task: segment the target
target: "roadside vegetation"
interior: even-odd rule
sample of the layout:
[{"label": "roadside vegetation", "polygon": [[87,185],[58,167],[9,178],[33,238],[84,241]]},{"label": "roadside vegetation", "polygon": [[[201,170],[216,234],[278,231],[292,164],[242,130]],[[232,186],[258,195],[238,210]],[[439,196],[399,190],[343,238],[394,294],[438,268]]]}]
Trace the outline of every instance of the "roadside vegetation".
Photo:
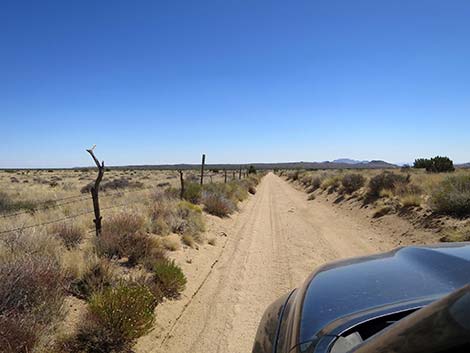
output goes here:
[{"label": "roadside vegetation", "polygon": [[[181,200],[178,180],[174,172],[130,171],[108,171],[108,180],[104,182],[102,190],[103,225],[101,237],[96,238],[93,229],[92,214],[86,213],[92,205],[87,193],[95,171],[79,170],[73,171],[21,171],[0,173],[0,184],[3,190],[0,194],[0,232],[12,229],[21,229],[3,234],[0,243],[0,353],[92,353],[131,352],[135,341],[151,329],[155,319],[155,308],[164,301],[177,300],[186,287],[187,279],[177,262],[172,259],[172,251],[182,248],[197,248],[204,244],[216,246],[216,238],[205,239],[205,213],[218,217],[227,217],[238,209],[238,203],[254,193],[261,178],[254,170],[241,180],[232,178],[224,184],[222,173],[215,174],[201,186],[191,172],[187,172],[184,195]],[[79,318],[70,323],[69,314],[78,309]],[[45,224],[41,227],[21,228],[31,224]],[[52,204],[49,200],[59,200],[64,200]],[[62,218],[64,222],[53,222]],[[83,192],[85,196],[75,197]]]},{"label": "roadside vegetation", "polygon": [[416,223],[443,232],[442,241],[468,240],[468,228],[470,213],[470,171],[463,169],[455,169],[453,162],[448,158],[439,156],[431,159],[416,159],[414,166],[387,170],[321,170],[307,171],[303,170],[283,171],[277,172],[288,180],[303,186],[309,195],[308,200],[314,200],[320,194],[331,195],[337,204],[346,201],[357,202],[360,207],[369,207],[373,209],[372,218],[380,218],[386,215],[395,214],[406,217]]}]

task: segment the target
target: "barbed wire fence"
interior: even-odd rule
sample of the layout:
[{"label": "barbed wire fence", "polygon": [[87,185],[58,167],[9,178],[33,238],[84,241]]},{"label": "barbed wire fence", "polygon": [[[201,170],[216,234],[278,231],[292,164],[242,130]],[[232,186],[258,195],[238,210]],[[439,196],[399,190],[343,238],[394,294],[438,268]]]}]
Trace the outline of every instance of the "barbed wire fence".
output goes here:
[{"label": "barbed wire fence", "polygon": [[[117,196],[123,196],[152,190],[158,190],[160,187],[167,186],[166,183],[160,183],[156,185],[152,185],[134,190],[122,190],[106,191],[100,194],[100,182],[103,177],[104,171],[104,162],[99,163],[93,152],[95,147],[86,151],[90,154],[97,165],[98,171],[98,177],[91,189],[95,188],[95,192],[91,191],[89,193],[69,196],[52,200],[48,200],[37,203],[36,206],[27,210],[10,213],[0,214],[0,219],[6,219],[23,215],[33,215],[39,212],[45,211],[79,203],[90,200],[90,195],[93,202],[93,209],[88,209],[84,211],[47,221],[43,222],[18,226],[0,231],[0,235],[4,235],[9,233],[22,232],[29,229],[42,228],[54,224],[72,221],[80,217],[91,214],[95,215],[93,221],[95,225],[95,229],[90,229],[88,233],[95,232],[98,237],[101,233],[101,212],[116,209],[128,207],[137,204],[143,204],[150,201],[146,198],[127,202],[105,207],[100,207],[99,200]],[[205,154],[203,154],[200,173],[200,182],[203,183],[204,176],[209,176],[212,183],[212,176],[219,173],[211,170],[209,174],[205,170]],[[184,173],[182,169],[175,171],[179,174],[180,180],[180,198],[183,198],[185,187],[185,182]],[[238,168],[239,175],[238,178],[246,177],[248,173],[243,171],[242,166]],[[227,183],[227,169],[223,169],[223,175],[224,183]],[[236,171],[232,169],[232,180],[236,179],[235,175]]]}]

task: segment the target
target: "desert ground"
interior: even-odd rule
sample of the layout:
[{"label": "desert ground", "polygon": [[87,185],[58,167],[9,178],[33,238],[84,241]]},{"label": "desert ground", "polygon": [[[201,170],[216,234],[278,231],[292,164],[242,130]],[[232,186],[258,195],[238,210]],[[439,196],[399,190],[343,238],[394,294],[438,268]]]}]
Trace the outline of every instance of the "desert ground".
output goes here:
[{"label": "desert ground", "polygon": [[[148,353],[213,352],[250,353],[257,326],[265,308],[278,297],[301,284],[313,270],[331,261],[390,250],[398,246],[439,242],[450,234],[455,237],[455,229],[467,229],[467,218],[432,214],[427,188],[437,187],[447,176],[418,173],[400,178],[401,188],[381,190],[374,201],[367,201],[371,185],[366,182],[378,175],[408,175],[411,171],[361,171],[364,180],[351,191],[343,177],[359,171],[270,172],[253,177],[246,174],[241,180],[231,175],[225,185],[223,173],[214,170],[207,176],[200,198],[194,201],[191,193],[178,201],[179,174],[175,171],[113,170],[107,172],[104,183],[111,183],[101,192],[104,223],[103,239],[95,239],[90,194],[83,188],[93,181],[96,171],[91,169],[86,171],[21,171],[0,173],[0,181],[5,201],[0,226],[3,236],[0,248],[0,260],[5,269],[12,262],[22,265],[31,254],[41,253],[57,266],[62,287],[57,292],[59,306],[48,321],[38,320],[40,336],[27,347],[34,352],[94,352],[84,341],[95,338],[97,327],[107,327],[96,307],[96,302],[105,302],[106,295],[115,295],[114,288],[145,288],[155,300],[150,305],[152,314],[137,334],[123,342],[114,343],[115,338],[105,337],[125,352]],[[73,244],[55,227],[56,220],[72,221],[81,234]],[[160,277],[162,263],[184,279],[178,288],[167,288]],[[198,185],[197,171],[187,171],[187,185]],[[95,323],[91,331],[82,323],[88,319]],[[114,246],[122,238],[127,239],[122,249]],[[20,329],[26,332],[30,328],[21,321]]]}]

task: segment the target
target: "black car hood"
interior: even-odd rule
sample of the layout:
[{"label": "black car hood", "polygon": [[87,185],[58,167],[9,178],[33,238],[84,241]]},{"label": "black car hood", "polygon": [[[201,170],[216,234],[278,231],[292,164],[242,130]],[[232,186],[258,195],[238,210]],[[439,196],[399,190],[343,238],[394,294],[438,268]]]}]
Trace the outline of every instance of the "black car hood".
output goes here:
[{"label": "black car hood", "polygon": [[356,258],[330,264],[321,268],[311,276],[305,285],[301,319],[298,335],[298,343],[316,340],[322,336],[330,333],[325,328],[334,321],[364,311],[368,311],[374,308],[391,307],[398,303],[410,303],[437,299],[461,287],[470,282],[470,243],[459,243],[458,244],[423,247],[403,247],[387,253],[368,257]]}]

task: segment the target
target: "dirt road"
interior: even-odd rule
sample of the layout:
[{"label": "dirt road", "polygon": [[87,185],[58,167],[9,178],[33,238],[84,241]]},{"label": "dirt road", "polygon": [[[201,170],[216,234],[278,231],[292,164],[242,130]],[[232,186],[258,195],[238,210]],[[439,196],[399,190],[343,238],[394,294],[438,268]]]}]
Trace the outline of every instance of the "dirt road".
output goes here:
[{"label": "dirt road", "polygon": [[[257,194],[244,204],[240,212],[221,226],[227,234],[226,241],[213,262],[206,270],[200,269],[197,279],[183,303],[173,307],[162,305],[159,327],[139,343],[136,350],[140,353],[216,353],[249,353],[260,317],[267,305],[292,288],[299,286],[310,272],[319,265],[332,260],[382,251],[392,247],[384,235],[378,234],[354,219],[339,213],[327,204],[307,201],[307,195],[273,174],[268,174],[259,186]],[[167,310],[174,311],[170,316]]]}]

